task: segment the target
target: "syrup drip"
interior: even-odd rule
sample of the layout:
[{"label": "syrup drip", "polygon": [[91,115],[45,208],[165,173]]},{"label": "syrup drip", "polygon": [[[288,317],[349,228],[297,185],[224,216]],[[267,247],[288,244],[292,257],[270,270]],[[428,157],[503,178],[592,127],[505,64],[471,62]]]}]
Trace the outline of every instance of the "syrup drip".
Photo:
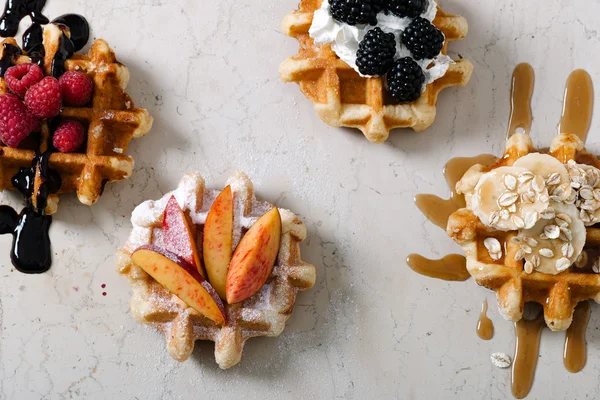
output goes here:
[{"label": "syrup drip", "polygon": [[546,325],[543,316],[541,312],[535,319],[531,320],[522,319],[515,323],[515,331],[516,337],[514,361],[512,367],[512,393],[515,398],[520,399],[524,398],[529,392],[532,386],[538,359],[541,334],[542,330]]},{"label": "syrup drip", "polygon": [[533,68],[528,63],[521,63],[515,69],[512,76],[511,93],[510,113],[507,137],[511,136],[519,130],[523,133],[530,134],[532,122],[531,99],[534,88],[535,76]]},{"label": "syrup drip", "polygon": [[482,308],[476,329],[476,331],[479,337],[484,340],[489,340],[493,337],[494,333],[494,326],[492,320],[487,316],[488,304],[487,299],[482,302]]},{"label": "syrup drip", "polygon": [[407,257],[407,264],[412,270],[422,275],[448,281],[464,281],[470,278],[470,275],[466,267],[466,260],[463,256],[455,254],[448,255],[439,260],[431,260],[417,254],[412,254]]},{"label": "syrup drip", "polygon": [[559,127],[559,133],[570,133],[576,135],[585,143],[589,129],[591,125],[593,109],[593,84],[590,76],[585,70],[576,70],[571,73],[567,81],[564,98],[562,115]]},{"label": "syrup drip", "polygon": [[455,158],[450,160],[444,168],[444,173],[448,186],[451,191],[451,195],[450,199],[443,199],[437,196],[429,194],[418,194],[415,198],[415,203],[422,213],[434,224],[445,230],[449,219],[450,215],[459,209],[466,206],[463,195],[457,194],[455,188],[456,184],[462,177],[469,168],[476,164],[491,165],[498,159],[494,156],[485,154],[474,157],[466,158]]},{"label": "syrup drip", "polygon": [[[49,233],[52,217],[44,214],[49,195],[58,191],[61,185],[60,175],[49,167],[49,162],[52,151],[47,144],[59,122],[59,117],[46,120],[48,128],[48,138],[40,134],[40,143],[30,168],[22,168],[12,179],[13,186],[22,194],[26,201],[26,206],[19,215],[9,206],[0,206],[0,234],[13,233],[11,256],[12,264],[20,271],[26,273],[39,273],[47,271],[51,264],[51,246]],[[40,13],[45,5],[45,0],[7,0],[5,11],[0,20],[0,36],[6,37],[16,35],[20,20],[29,15],[32,20],[32,24],[23,35],[23,49],[35,64],[43,66],[45,52],[43,44],[43,30],[40,24],[46,24],[50,21]],[[66,14],[52,21],[63,30],[58,49],[51,63],[51,75],[58,79],[65,71],[64,62],[86,44],[89,38],[89,26],[85,18],[76,14]],[[14,56],[22,53],[19,47],[5,44],[3,55],[0,61],[0,77],[14,62]],[[41,181],[35,194],[35,182],[36,171]],[[35,195],[35,207],[33,200]]]},{"label": "syrup drip", "polygon": [[585,301],[579,303],[575,309],[572,324],[567,330],[565,338],[563,357],[564,366],[570,373],[576,373],[582,370],[586,363],[587,359],[587,351],[585,334],[590,317],[590,305],[589,301]]}]

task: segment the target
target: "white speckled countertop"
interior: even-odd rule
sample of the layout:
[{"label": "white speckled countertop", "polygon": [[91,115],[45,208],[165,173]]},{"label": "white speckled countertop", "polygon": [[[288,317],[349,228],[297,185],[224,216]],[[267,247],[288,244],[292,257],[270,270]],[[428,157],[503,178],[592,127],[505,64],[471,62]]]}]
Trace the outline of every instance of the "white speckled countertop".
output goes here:
[{"label": "white speckled countertop", "polygon": [[[594,0],[535,2],[488,0],[439,0],[445,10],[467,17],[471,30],[466,40],[450,47],[476,65],[470,85],[441,93],[436,124],[426,132],[396,131],[385,145],[369,144],[358,131],[331,128],[322,123],[295,84],[283,84],[278,77],[278,62],[297,51],[297,43],[280,32],[280,20],[297,6],[297,1],[229,0],[206,2],[171,0],[92,1],[48,0],[46,12],[51,18],[71,11],[87,16],[95,37],[105,38],[132,72],[129,92],[138,106],[147,108],[155,118],[153,131],[132,143],[129,153],[137,160],[135,173],[129,181],[108,186],[101,200],[91,208],[79,204],[74,196],[63,197],[52,227],[54,264],[49,273],[30,277],[11,270],[8,235],[0,238],[0,399],[188,399],[282,399],[447,399],[510,398],[510,371],[494,368],[489,357],[492,352],[514,353],[513,326],[499,317],[493,294],[472,282],[450,283],[418,276],[405,265],[405,256],[414,251],[435,258],[460,249],[440,229],[427,222],[411,201],[417,192],[448,195],[441,169],[450,157],[502,152],[509,107],[509,84],[513,66],[526,60],[536,69],[537,81],[533,103],[535,144],[548,146],[559,120],[565,79],[574,68],[586,68],[600,86],[599,26],[600,4]],[[162,334],[133,320],[128,311],[129,285],[115,270],[115,251],[129,236],[129,215],[137,203],[172,190],[184,173],[199,169],[210,187],[221,187],[233,169],[243,169],[254,182],[258,196],[296,212],[305,222],[310,236],[303,245],[303,259],[318,266],[316,287],[302,295],[282,337],[249,340],[240,366],[224,372],[214,363],[212,343],[198,343],[191,359],[180,364],[167,355]],[[595,398],[600,396],[600,311],[595,305],[588,332],[588,364],[582,372],[570,375],[562,365],[563,334],[544,331],[535,382],[529,398]],[[478,339],[474,331],[482,299],[487,298],[497,334],[489,343]],[[600,154],[599,117],[593,124],[588,147]],[[3,194],[0,201],[19,204],[15,194]]]}]

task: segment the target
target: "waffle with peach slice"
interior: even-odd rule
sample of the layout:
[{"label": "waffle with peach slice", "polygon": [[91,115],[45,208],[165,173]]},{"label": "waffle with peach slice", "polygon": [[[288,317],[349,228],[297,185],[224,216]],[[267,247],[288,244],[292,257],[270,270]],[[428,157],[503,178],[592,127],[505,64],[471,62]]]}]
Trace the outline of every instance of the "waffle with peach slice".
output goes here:
[{"label": "waffle with peach slice", "polygon": [[204,179],[196,172],[183,177],[177,189],[157,201],[146,201],[135,209],[132,216],[133,230],[126,244],[117,254],[117,270],[127,277],[132,287],[131,312],[138,321],[151,325],[164,332],[169,353],[175,360],[184,361],[191,355],[196,340],[210,340],[215,342],[215,359],[222,369],[230,368],[240,361],[244,344],[250,337],[265,336],[279,336],[293,310],[297,293],[313,286],[315,281],[315,267],[301,260],[299,245],[306,237],[306,231],[302,222],[292,213],[255,198],[251,181],[242,173],[237,172],[230,178],[225,189],[221,191],[205,189]]}]

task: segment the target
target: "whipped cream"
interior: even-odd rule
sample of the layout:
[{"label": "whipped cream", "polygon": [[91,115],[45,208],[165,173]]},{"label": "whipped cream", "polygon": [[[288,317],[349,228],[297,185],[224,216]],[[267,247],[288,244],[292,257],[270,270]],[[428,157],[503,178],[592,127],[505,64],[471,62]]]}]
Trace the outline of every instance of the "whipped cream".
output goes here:
[{"label": "whipped cream", "polygon": [[[370,77],[361,74],[356,64],[356,55],[360,43],[368,31],[377,27],[388,33],[394,34],[396,41],[396,51],[395,60],[405,57],[411,57],[411,52],[401,43],[401,35],[411,22],[411,18],[406,17],[402,18],[391,14],[387,15],[381,11],[377,16],[377,26],[365,25],[358,25],[354,26],[337,21],[331,16],[329,0],[323,0],[321,8],[314,12],[313,21],[308,33],[316,44],[331,44],[332,50],[345,62],[364,77]],[[444,76],[453,60],[448,56],[441,53],[433,59],[414,60],[422,67],[425,77],[424,91],[426,85]],[[437,5],[435,1],[429,0],[427,10],[420,16],[432,22],[437,12]]]}]

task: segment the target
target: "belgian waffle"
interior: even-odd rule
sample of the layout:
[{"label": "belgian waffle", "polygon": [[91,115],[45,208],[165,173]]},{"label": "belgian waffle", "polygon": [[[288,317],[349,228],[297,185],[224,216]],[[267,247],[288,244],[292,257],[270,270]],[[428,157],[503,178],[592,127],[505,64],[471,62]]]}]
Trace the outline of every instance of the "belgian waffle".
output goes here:
[{"label": "belgian waffle", "polygon": [[[566,330],[572,322],[574,308],[579,302],[590,299],[600,302],[600,274],[592,273],[592,258],[580,268],[575,266],[555,275],[542,273],[535,271],[527,274],[524,270],[524,260],[515,261],[515,255],[520,248],[512,239],[517,232],[501,232],[484,225],[470,209],[462,208],[450,216],[447,229],[448,234],[463,248],[467,262],[467,268],[478,284],[496,291],[499,308],[504,317],[512,321],[519,321],[522,317],[525,302],[536,302],[543,306],[546,324],[553,330]],[[573,159],[578,163],[600,167],[600,163],[596,157],[586,151],[581,140],[574,134],[561,134],[555,137],[548,153],[564,164]],[[529,134],[515,134],[507,142],[505,154],[494,165],[487,167],[478,165],[474,167],[485,173],[503,166],[511,166],[518,159],[530,153],[539,151],[534,149]],[[492,259],[484,244],[484,239],[490,237],[497,238],[505,250],[502,257],[496,260]],[[589,253],[600,245],[600,228],[587,227],[586,243],[583,250]]]},{"label": "belgian waffle", "polygon": [[[132,100],[125,91],[129,78],[128,69],[116,60],[115,54],[104,40],[98,39],[92,45],[87,55],[76,54],[65,62],[65,69],[83,71],[93,80],[94,88],[92,100],[87,107],[64,107],[60,113],[60,117],[80,121],[87,129],[87,138],[85,151],[78,153],[67,153],[53,152],[49,159],[49,166],[61,176],[62,184],[58,193],[49,196],[45,211],[48,215],[56,212],[58,203],[58,194],[76,192],[81,203],[91,205],[96,202],[102,193],[106,183],[126,179],[131,175],[134,162],[130,156],[125,155],[128,145],[132,138],[141,137],[151,129],[153,119],[145,109],[135,108]],[[13,188],[11,178],[22,168],[31,167],[37,149],[44,151],[53,144],[47,121],[43,121],[41,132],[41,145],[33,138],[27,140],[18,148],[10,148],[0,144],[0,190]],[[45,72],[49,76],[52,60],[59,48],[62,32],[56,25],[48,24],[44,28]],[[27,55],[14,56],[13,62],[16,64],[32,62]],[[34,189],[40,186],[42,179],[38,168],[35,178]],[[4,80],[0,78],[0,95],[7,92]],[[15,38],[7,38],[0,44],[10,44],[17,46]],[[0,57],[4,56],[5,47],[0,45]],[[31,200],[36,205],[36,195]]]},{"label": "belgian waffle", "polygon": [[[407,104],[397,104],[384,90],[383,78],[363,78],[352,68],[338,57],[329,45],[316,45],[308,32],[312,22],[314,12],[321,7],[322,0],[301,0],[298,10],[284,17],[282,28],[284,33],[297,39],[299,43],[299,53],[287,59],[280,65],[280,76],[284,82],[297,82],[305,96],[311,100],[317,113],[324,122],[335,127],[351,127],[360,129],[370,142],[380,143],[388,139],[390,129],[402,127],[410,127],[417,131],[422,131],[429,127],[435,119],[437,98],[440,91],[446,87],[467,85],[474,66],[467,60],[461,59],[451,64],[445,75],[428,85],[425,91],[417,101]],[[441,54],[446,54],[448,42],[462,39],[466,36],[468,28],[466,20],[462,17],[445,13],[439,8],[433,24],[445,34],[446,40]]]},{"label": "belgian waffle", "polygon": [[[203,228],[210,207],[219,192],[215,190],[206,190],[202,177],[196,172],[183,177],[177,189],[157,201],[148,201],[139,206],[132,215],[133,230],[126,244],[117,254],[117,270],[128,278],[133,291],[130,306],[132,314],[140,322],[154,326],[165,334],[170,355],[178,361],[184,361],[191,355],[196,340],[210,340],[215,342],[215,357],[219,366],[224,369],[232,367],[240,361],[244,344],[250,337],[265,336],[277,336],[282,333],[286,321],[291,315],[298,291],[313,287],[315,280],[315,267],[301,260],[299,245],[306,237],[306,231],[302,222],[291,211],[280,209],[282,220],[282,233],[278,257],[269,279],[257,293],[243,302],[233,305],[225,305],[227,317],[225,325],[220,327],[188,306],[180,299],[166,289],[131,261],[131,254],[138,247],[148,244],[161,245],[161,221],[163,212],[171,195],[175,195],[181,207],[191,218],[201,244]],[[234,247],[242,236],[259,217],[274,206],[256,200],[251,181],[242,173],[237,172],[229,180],[234,198]]]}]

